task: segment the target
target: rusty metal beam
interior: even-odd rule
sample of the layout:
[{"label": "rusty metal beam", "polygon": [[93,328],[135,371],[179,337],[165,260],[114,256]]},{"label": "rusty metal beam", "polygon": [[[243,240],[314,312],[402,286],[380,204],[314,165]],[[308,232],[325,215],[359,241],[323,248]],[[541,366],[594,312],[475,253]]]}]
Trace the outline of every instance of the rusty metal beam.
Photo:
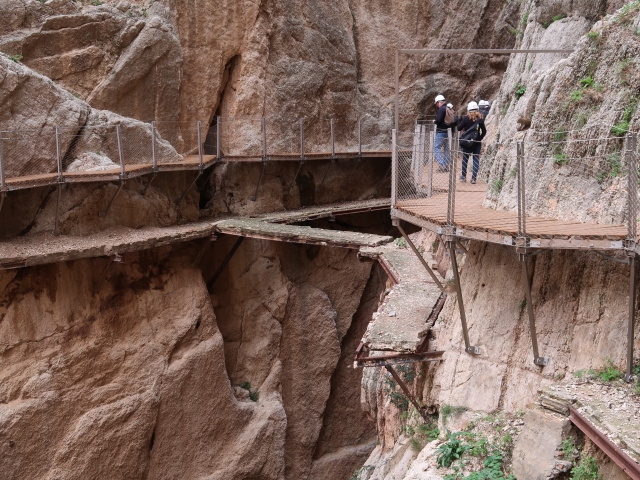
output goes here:
[{"label": "rusty metal beam", "polygon": [[478,346],[471,346],[468,331],[468,329],[461,288],[460,279],[455,249],[455,242],[447,242],[450,255],[451,264],[453,272],[456,291],[463,333],[463,337],[465,345],[465,352],[475,355],[480,355],[480,350]]},{"label": "rusty metal beam", "polygon": [[394,220],[393,222],[407,243],[433,280],[438,288],[442,291],[445,291],[444,287],[433,271],[424,259],[421,253],[417,249],[407,234],[402,228],[399,220]]},{"label": "rusty metal beam", "polygon": [[236,252],[242,243],[245,237],[240,236],[236,241],[212,277],[207,283],[207,287],[209,291],[210,291],[217,280]]},{"label": "rusty metal beam", "polygon": [[633,480],[640,480],[640,465],[637,463],[610,440],[572,406],[569,405],[570,416],[569,417],[573,424],[583,432],[588,437],[614,462]]},{"label": "rusty metal beam", "polygon": [[394,379],[398,384],[402,390],[406,397],[414,406],[423,419],[428,422],[429,418],[422,408],[418,403],[414,396],[412,395],[407,386],[401,377],[396,372],[391,365],[385,365],[385,369],[391,374]]}]

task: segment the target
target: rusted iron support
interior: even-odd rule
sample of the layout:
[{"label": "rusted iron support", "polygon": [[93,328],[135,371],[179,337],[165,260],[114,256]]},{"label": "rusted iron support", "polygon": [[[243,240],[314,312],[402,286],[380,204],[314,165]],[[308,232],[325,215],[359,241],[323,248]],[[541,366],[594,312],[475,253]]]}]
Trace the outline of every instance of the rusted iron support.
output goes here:
[{"label": "rusted iron support", "polygon": [[154,171],[151,176],[151,177],[144,187],[141,193],[143,196],[147,194],[146,193],[148,189],[151,184],[155,179],[157,177],[157,173],[158,172]]},{"label": "rusted iron support", "polygon": [[627,339],[627,362],[624,380],[628,382],[632,382],[634,378],[633,370],[634,366],[634,340],[635,320],[636,288],[636,255],[633,251],[633,255],[629,257],[630,269],[629,300],[629,313]]},{"label": "rusted iron support", "polygon": [[640,480],[640,465],[637,463],[610,440],[574,408],[573,406],[569,405],[570,418],[571,422],[587,436],[614,462],[633,480]]},{"label": "rusted iron support", "polygon": [[[392,145],[391,172],[391,207],[394,208],[397,200],[397,183],[398,179],[397,150],[397,125],[395,129],[392,130]],[[397,53],[396,55],[396,62],[397,60]],[[397,124],[397,117],[396,122]]]},{"label": "rusted iron support", "polygon": [[292,181],[287,190],[287,193],[290,193],[291,190],[295,184],[299,174],[301,170],[304,163],[304,160],[301,159],[298,168],[294,177]]},{"label": "rusted iron support", "polygon": [[445,291],[444,287],[433,271],[429,266],[410,238],[400,225],[400,220],[394,218],[393,223],[399,231],[416,256],[420,261],[437,286],[441,291]]},{"label": "rusted iron support", "polygon": [[447,129],[447,141],[449,145],[449,184],[447,210],[447,225],[454,226],[455,216],[455,201],[457,174],[456,169],[457,161],[452,150],[452,129]]},{"label": "rusted iron support", "polygon": [[193,181],[190,183],[188,187],[184,190],[180,196],[175,202],[176,204],[180,204],[181,202],[189,191],[196,183],[199,178],[202,174],[202,169],[199,169],[197,174]]},{"label": "rusted iron support", "polygon": [[1,212],[6,196],[7,192],[3,190],[0,190],[0,212]]},{"label": "rusted iron support", "polygon": [[238,237],[238,238],[224,259],[211,278],[207,283],[207,287],[210,292],[213,286],[224,270],[242,243],[245,237]]},{"label": "rusted iron support", "polygon": [[338,161],[333,156],[324,174],[321,182],[318,188],[321,188],[323,185],[328,175],[328,174],[332,167],[335,162]]},{"label": "rusted iron support", "polygon": [[194,260],[194,265],[197,267],[200,263],[211,242],[217,240],[217,236],[213,233],[209,238],[205,238],[200,248],[199,249],[197,254]]},{"label": "rusted iron support", "polygon": [[157,135],[156,122],[155,120],[151,122],[152,142],[151,140],[152,162],[152,169],[154,173],[157,171],[157,167],[156,146],[156,137]]},{"label": "rusted iron support", "polygon": [[357,366],[362,368],[371,367],[376,367],[400,364],[411,364],[438,361],[442,360],[442,357],[445,351],[435,351],[433,352],[429,352],[410,354],[396,354],[368,357],[356,357],[356,362]]},{"label": "rusted iron support", "polygon": [[249,197],[251,201],[256,201],[257,199],[257,195],[262,182],[266,166],[266,159],[263,159],[262,163],[262,167],[258,183],[257,184],[253,196]]},{"label": "rusted iron support", "polygon": [[105,217],[108,213],[113,203],[123,187],[126,180],[122,180],[119,182],[119,186],[115,193],[112,197],[104,211],[100,212],[99,213],[99,217]]},{"label": "rusted iron support", "polygon": [[529,322],[530,332],[534,357],[534,364],[541,366],[546,366],[548,363],[548,357],[540,357],[538,347],[537,336],[531,291],[530,281],[527,267],[526,256],[520,254],[519,259],[522,266],[522,279],[525,290],[526,298],[526,304]]},{"label": "rusted iron support", "polygon": [[464,342],[465,344],[465,352],[475,355],[479,355],[480,351],[479,347],[470,345],[465,309],[464,307],[459,274],[454,242],[448,241],[448,247],[454,276],[454,280],[456,291],[462,326]]},{"label": "rusted iron support", "polygon": [[425,421],[429,421],[428,417],[421,406],[420,406],[415,398],[411,393],[403,380],[397,373],[391,365],[385,365],[385,369],[389,372],[400,387],[408,400],[412,403],[418,412],[423,418]]},{"label": "rusted iron support", "polygon": [[518,201],[517,200],[518,212],[518,237],[526,238],[526,206],[525,183],[524,149],[524,142],[520,141],[516,145],[517,169],[518,170],[517,177]]}]

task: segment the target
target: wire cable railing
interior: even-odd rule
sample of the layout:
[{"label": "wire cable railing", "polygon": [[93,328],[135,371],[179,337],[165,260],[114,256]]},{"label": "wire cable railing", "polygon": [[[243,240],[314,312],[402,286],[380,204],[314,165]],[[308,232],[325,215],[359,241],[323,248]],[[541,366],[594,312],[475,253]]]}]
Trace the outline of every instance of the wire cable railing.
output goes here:
[{"label": "wire cable railing", "polygon": [[[473,155],[463,156],[454,131],[436,135],[431,124],[416,125],[414,132],[395,134],[392,149],[394,183],[392,205],[396,208],[409,210],[435,224],[460,229],[483,229],[514,237],[532,237],[569,235],[579,227],[583,237],[618,238],[622,235],[635,242],[638,238],[637,225],[640,206],[638,187],[640,172],[637,165],[640,152],[637,140],[638,132],[632,128],[622,131],[611,125],[594,124],[578,129],[555,131],[529,131],[483,145],[480,155],[478,172],[474,172]],[[548,220],[560,222],[552,225]]]}]

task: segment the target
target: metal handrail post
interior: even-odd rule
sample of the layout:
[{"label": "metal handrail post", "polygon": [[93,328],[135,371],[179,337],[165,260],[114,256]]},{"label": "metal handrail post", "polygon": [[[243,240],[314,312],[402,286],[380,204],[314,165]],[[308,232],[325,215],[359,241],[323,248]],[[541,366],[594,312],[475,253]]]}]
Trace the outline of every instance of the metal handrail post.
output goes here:
[{"label": "metal handrail post", "polygon": [[628,174],[628,200],[628,240],[635,242],[637,237],[637,216],[638,212],[637,197],[637,184],[638,178],[635,152],[637,143],[637,133],[627,135],[626,144],[626,153],[625,151]]},{"label": "metal handrail post", "polygon": [[362,156],[362,142],[361,138],[362,130],[362,117],[358,116],[358,152],[359,156]]},{"label": "metal handrail post", "polygon": [[521,141],[516,143],[516,151],[518,171],[518,177],[517,175],[518,182],[517,187],[518,191],[517,199],[518,197],[518,237],[526,237],[526,222],[525,213],[526,209],[525,182],[524,148],[524,142]]},{"label": "metal handrail post", "polygon": [[636,255],[634,251],[632,256],[629,258],[630,266],[629,302],[629,312],[627,338],[627,358],[625,375],[624,377],[625,381],[629,382],[633,381],[634,357],[634,342],[635,320],[636,308],[635,310],[636,296]]},{"label": "metal handrail post", "polygon": [[221,116],[218,115],[216,118],[216,159],[220,160],[221,152]]},{"label": "metal handrail post", "polygon": [[55,127],[56,145],[56,151],[57,167],[58,175],[57,179],[59,183],[62,179],[62,159],[60,149],[60,142],[59,137],[60,135],[58,126]]},{"label": "metal handrail post", "polygon": [[395,209],[397,190],[397,152],[396,137],[397,133],[395,129],[392,129],[392,167],[391,190],[391,207]]},{"label": "metal handrail post", "polygon": [[152,134],[152,167],[154,173],[157,169],[156,146],[156,122],[155,120],[151,122]]},{"label": "metal handrail post", "polygon": [[262,117],[261,122],[263,138],[263,161],[267,159],[267,144],[266,125],[266,121],[265,117]]},{"label": "metal handrail post", "polygon": [[202,170],[203,166],[203,157],[202,144],[201,125],[201,121],[197,121],[197,133],[198,147],[199,165],[199,169]]},{"label": "metal handrail post", "polygon": [[331,157],[334,158],[335,156],[335,147],[334,128],[334,120],[332,117],[330,120],[331,140]]},{"label": "metal handrail post", "polygon": [[300,135],[300,157],[302,161],[304,158],[304,144],[305,140],[304,135],[304,120],[302,117],[299,121]]},{"label": "metal handrail post", "polygon": [[0,132],[0,191],[4,192],[6,189],[6,181],[4,173],[4,160],[3,141],[2,143],[3,137],[2,132]]},{"label": "metal handrail post", "polygon": [[121,134],[120,125],[116,125],[116,132],[118,151],[120,165],[121,173],[121,177],[125,177],[125,170],[122,146]]},{"label": "metal handrail post", "polygon": [[449,148],[449,161],[448,165],[449,171],[449,185],[448,200],[447,223],[449,225],[453,225],[455,220],[455,202],[456,180],[456,162],[453,158],[451,147],[452,145],[452,134],[451,129],[447,129],[447,144]]}]

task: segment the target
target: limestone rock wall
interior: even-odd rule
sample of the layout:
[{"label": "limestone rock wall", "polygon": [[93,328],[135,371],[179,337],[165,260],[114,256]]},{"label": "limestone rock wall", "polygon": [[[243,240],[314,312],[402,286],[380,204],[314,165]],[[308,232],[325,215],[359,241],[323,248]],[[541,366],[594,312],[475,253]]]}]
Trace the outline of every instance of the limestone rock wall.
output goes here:
[{"label": "limestone rock wall", "polygon": [[285,245],[247,240],[209,293],[205,284],[234,239],[220,238],[205,255],[201,266],[192,265],[200,244],[174,249],[166,248],[124,256],[121,263],[99,258],[0,273],[0,320],[2,369],[0,395],[0,462],[6,478],[158,478],[267,479],[304,478],[320,463],[320,472],[333,471],[337,478],[347,478],[375,445],[375,429],[359,408],[359,373],[350,366],[355,346],[376,304],[380,289],[379,277],[369,264],[357,261],[354,251]]}]

